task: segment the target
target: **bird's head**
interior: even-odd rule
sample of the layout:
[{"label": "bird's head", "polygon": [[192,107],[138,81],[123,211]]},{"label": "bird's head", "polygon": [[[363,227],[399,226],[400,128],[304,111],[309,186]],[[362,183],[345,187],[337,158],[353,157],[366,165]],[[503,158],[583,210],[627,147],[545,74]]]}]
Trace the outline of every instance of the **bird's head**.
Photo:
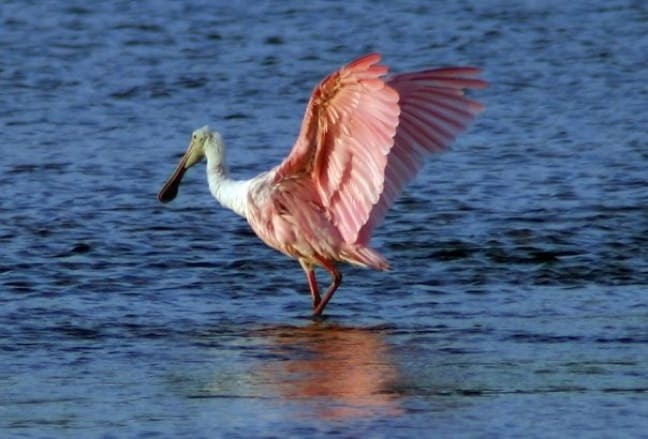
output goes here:
[{"label": "bird's head", "polygon": [[171,176],[164,185],[158,195],[158,200],[164,203],[172,201],[177,195],[179,186],[184,173],[191,167],[198,163],[205,157],[207,148],[214,158],[221,161],[224,159],[224,145],[219,133],[210,130],[207,125],[192,132],[191,140],[188,147],[175,170]]}]

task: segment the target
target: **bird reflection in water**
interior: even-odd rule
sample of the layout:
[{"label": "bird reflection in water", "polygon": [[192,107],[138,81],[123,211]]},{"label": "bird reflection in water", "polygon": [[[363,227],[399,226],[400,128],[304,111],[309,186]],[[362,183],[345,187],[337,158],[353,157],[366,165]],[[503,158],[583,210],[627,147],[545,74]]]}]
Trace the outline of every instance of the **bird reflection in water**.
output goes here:
[{"label": "bird reflection in water", "polygon": [[395,390],[398,374],[395,366],[390,360],[388,349],[378,330],[348,328],[320,323],[314,323],[306,327],[284,327],[261,330],[257,332],[271,341],[274,360],[264,362],[256,374],[269,388],[272,393],[278,392],[281,397],[293,401],[303,401],[302,408],[312,407],[319,418],[338,419],[371,416],[394,416],[400,414],[399,397]]}]

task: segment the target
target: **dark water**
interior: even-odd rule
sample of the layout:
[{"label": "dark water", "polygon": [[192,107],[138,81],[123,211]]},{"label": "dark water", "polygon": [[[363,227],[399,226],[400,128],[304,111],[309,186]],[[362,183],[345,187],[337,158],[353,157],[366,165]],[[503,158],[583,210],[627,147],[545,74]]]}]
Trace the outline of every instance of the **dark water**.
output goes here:
[{"label": "dark water", "polygon": [[[4,1],[0,7],[0,366],[0,431],[2,437],[571,437],[648,437],[648,106],[648,8],[643,1],[602,2],[310,2],[305,6],[280,2],[239,3],[151,1],[81,2]],[[211,201],[202,169],[188,174],[177,201],[164,207],[154,197],[184,149],[191,131],[207,122],[227,139],[232,173],[246,178],[279,162],[293,143],[310,89],[328,72],[362,53],[378,49],[396,72],[448,63],[482,65],[492,86],[477,96],[489,109],[449,153],[432,160],[399,202],[375,237],[375,244],[394,265],[388,274],[345,267],[345,280],[322,323],[309,320],[310,301],[300,265],[261,245],[241,219]]]}]

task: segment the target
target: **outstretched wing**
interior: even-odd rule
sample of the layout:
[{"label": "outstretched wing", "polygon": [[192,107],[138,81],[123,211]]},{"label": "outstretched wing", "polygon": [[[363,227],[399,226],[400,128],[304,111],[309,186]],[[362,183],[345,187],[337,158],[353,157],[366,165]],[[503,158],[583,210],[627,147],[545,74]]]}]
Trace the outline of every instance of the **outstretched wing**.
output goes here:
[{"label": "outstretched wing", "polygon": [[290,154],[278,167],[275,178],[277,182],[287,178],[298,177],[309,178],[319,194],[324,208],[346,242],[354,242],[361,227],[367,222],[372,208],[378,201],[383,188],[385,168],[398,123],[398,94],[380,78],[387,73],[387,67],[379,64],[380,55],[370,54],[354,61],[325,78],[315,89],[310,99],[298,138]]},{"label": "outstretched wing", "polygon": [[423,157],[432,152],[443,150],[480,110],[481,105],[464,97],[461,89],[482,87],[486,84],[481,80],[470,78],[480,71],[470,68],[450,68],[398,75],[387,81],[383,79],[389,69],[379,63],[381,55],[371,54],[357,59],[326,78],[315,88],[308,105],[298,138],[289,155],[275,170],[274,183],[291,178],[306,178],[318,192],[324,209],[346,242],[366,244],[373,228],[384,218],[385,213],[408,181],[412,179],[422,164]]},{"label": "outstretched wing", "polygon": [[477,77],[482,70],[472,67],[447,67],[418,72],[401,74],[387,80],[387,84],[398,92],[400,112],[399,123],[394,140],[394,144],[389,153],[384,178],[384,189],[377,204],[373,207],[369,218],[358,233],[358,242],[368,242],[374,227],[381,223],[390,207],[401,193],[408,182],[412,180],[423,164],[426,157],[433,153],[444,151],[484,108],[482,104],[464,96],[464,89],[484,89],[488,83]]}]

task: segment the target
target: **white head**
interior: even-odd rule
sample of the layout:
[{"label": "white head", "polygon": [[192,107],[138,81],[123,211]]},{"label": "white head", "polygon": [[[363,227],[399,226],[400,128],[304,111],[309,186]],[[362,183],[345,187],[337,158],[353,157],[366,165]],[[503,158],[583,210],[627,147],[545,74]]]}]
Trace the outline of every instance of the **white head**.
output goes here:
[{"label": "white head", "polygon": [[189,145],[185,153],[181,159],[176,169],[158,194],[158,199],[164,203],[171,201],[176,197],[181,180],[186,170],[198,163],[207,155],[215,167],[223,164],[225,159],[225,147],[221,135],[217,132],[210,130],[208,126],[203,126],[193,132]]}]

